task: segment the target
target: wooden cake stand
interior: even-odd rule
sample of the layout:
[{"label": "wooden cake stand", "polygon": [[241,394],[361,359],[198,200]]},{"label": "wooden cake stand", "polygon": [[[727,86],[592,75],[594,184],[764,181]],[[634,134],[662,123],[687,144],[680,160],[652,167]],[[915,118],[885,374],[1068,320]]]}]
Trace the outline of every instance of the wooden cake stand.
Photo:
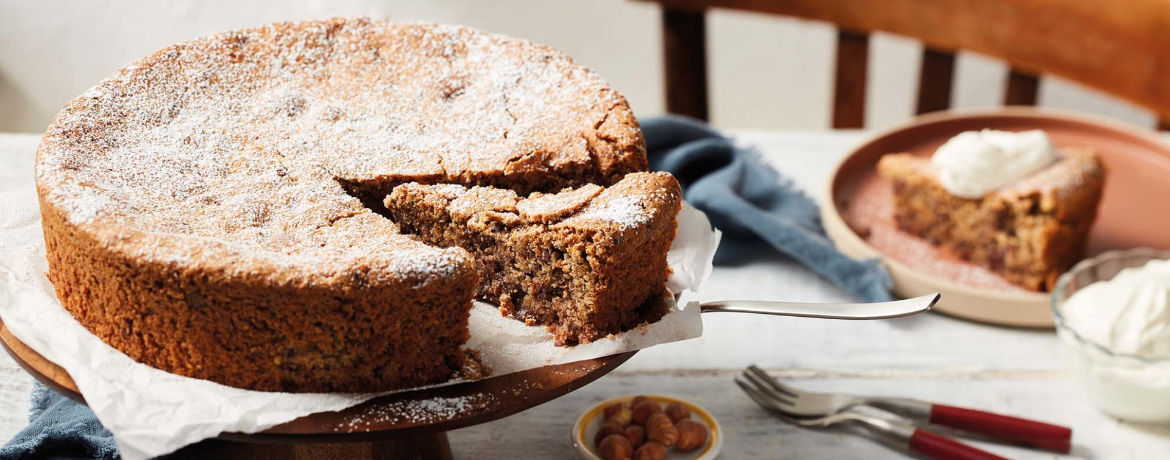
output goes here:
[{"label": "wooden cake stand", "polygon": [[[254,434],[227,433],[184,448],[166,458],[183,459],[296,459],[300,460],[331,459],[359,460],[376,459],[452,459],[452,454],[446,432],[452,430],[500,419],[557,398],[600,378],[632,357],[636,352],[622,354],[567,364],[540,368],[466,383],[387,395],[341,411],[312,414]],[[60,367],[46,359],[20,341],[0,321],[0,343],[19,365],[51,389],[78,402],[85,402],[71,377]],[[436,408],[443,401],[461,401],[446,409]]]}]

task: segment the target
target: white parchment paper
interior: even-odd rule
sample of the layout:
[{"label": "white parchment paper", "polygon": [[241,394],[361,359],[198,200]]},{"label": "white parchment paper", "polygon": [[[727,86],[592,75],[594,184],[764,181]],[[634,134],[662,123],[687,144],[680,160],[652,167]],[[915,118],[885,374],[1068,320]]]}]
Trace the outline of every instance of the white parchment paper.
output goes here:
[{"label": "white parchment paper", "polygon": [[[89,333],[58,303],[52,286],[45,275],[47,268],[39,209],[34,191],[0,193],[0,316],[15,337],[69,373],[100,422],[113,433],[123,459],[138,460],[170,453],[184,446],[226,432],[252,433],[313,413],[340,410],[383,394],[294,394],[242,390],[207,381],[174,375],[136,362]],[[658,322],[609,338],[570,348],[554,347],[552,336],[541,327],[525,327],[521,322],[501,317],[496,307],[476,302],[471,315],[468,347],[479,350],[495,376],[548,365],[589,359],[701,336],[702,326],[697,305],[671,311]],[[720,237],[703,213],[685,205],[679,215],[679,231],[667,258],[674,271],[667,286],[676,293],[697,289],[710,274],[714,252]]]}]

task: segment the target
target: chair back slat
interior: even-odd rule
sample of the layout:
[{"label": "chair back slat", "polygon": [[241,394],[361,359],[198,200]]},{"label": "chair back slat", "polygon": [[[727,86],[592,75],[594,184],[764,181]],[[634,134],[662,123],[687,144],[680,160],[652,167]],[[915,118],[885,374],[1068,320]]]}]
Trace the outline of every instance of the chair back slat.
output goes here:
[{"label": "chair back slat", "polygon": [[925,47],[923,51],[923,55],[918,90],[916,113],[922,114],[949,109],[951,105],[951,97],[954,75],[955,57],[953,53]]},{"label": "chair back slat", "polygon": [[864,123],[867,75],[868,71],[868,54],[869,34],[839,29],[836,55],[832,126],[836,129],[862,128]]},{"label": "chair back slat", "polygon": [[1039,82],[1039,77],[1025,73],[1013,68],[1009,73],[1007,79],[1007,84],[1004,99],[1004,105],[1024,105],[1031,106],[1036,105]]},{"label": "chair back slat", "polygon": [[668,112],[688,116],[705,121],[709,120],[708,106],[706,56],[706,37],[705,16],[702,11],[680,10],[664,8],[662,14],[665,73],[666,103]]},{"label": "chair back slat", "polygon": [[[1165,0],[1117,0],[1105,3],[1098,0],[651,0],[641,0],[660,4],[665,11],[688,11],[698,15],[712,8],[765,13],[829,22],[853,35],[882,31],[914,38],[935,49],[972,51],[1006,61],[1015,70],[1009,78],[1004,100],[1009,104],[1036,104],[1037,75],[1054,75],[1104,92],[1149,109],[1163,119],[1170,120],[1170,79],[1164,76],[1170,65],[1170,4]],[[854,68],[839,58],[834,105],[834,126],[857,126],[864,104],[856,97],[865,93],[860,86],[843,83],[862,80],[841,71]],[[923,109],[933,108],[942,101],[933,94],[919,99]],[[838,56],[858,54],[848,38],[838,49]]]}]

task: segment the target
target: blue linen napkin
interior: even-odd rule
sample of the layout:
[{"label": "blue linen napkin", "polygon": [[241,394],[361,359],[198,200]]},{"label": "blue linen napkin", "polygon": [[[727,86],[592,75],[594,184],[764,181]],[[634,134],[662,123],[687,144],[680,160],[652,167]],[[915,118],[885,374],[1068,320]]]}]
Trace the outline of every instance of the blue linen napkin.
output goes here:
[{"label": "blue linen napkin", "polygon": [[774,256],[768,247],[799,262],[848,293],[863,301],[876,302],[891,300],[891,277],[877,259],[858,261],[841,254],[827,237],[823,229],[817,204],[763,161],[753,150],[738,147],[709,126],[694,120],[673,115],[644,120],[642,127],[646,139],[651,169],[671,172],[682,184],[686,201],[706,213],[714,225],[724,233],[715,258],[715,264],[731,264],[751,257]]},{"label": "blue linen napkin", "polygon": [[[795,259],[845,291],[862,300],[874,302],[890,300],[890,276],[876,260],[856,261],[839,253],[826,236],[821,224],[817,204],[759,158],[755,152],[735,146],[733,142],[701,122],[680,117],[667,116],[648,119],[641,124],[646,138],[651,169],[672,172],[683,186],[686,200],[707,214],[714,226],[725,232],[716,255],[716,264],[736,263],[752,257],[773,256],[765,247]],[[36,383],[33,391],[30,424],[0,450],[0,459],[118,459],[114,438],[98,421],[89,409]]]},{"label": "blue linen napkin", "polygon": [[89,408],[65,397],[36,382],[31,394],[30,423],[4,446],[0,448],[0,459],[11,460],[38,459],[53,460],[93,459],[110,460],[118,458],[117,448],[112,434],[102,426]]}]

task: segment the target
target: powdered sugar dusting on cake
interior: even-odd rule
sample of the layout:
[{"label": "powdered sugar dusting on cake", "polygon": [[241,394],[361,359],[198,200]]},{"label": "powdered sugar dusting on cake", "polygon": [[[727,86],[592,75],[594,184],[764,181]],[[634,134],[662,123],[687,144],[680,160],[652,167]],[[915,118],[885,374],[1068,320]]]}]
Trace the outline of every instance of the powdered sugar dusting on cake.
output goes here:
[{"label": "powdered sugar dusting on cake", "polygon": [[454,220],[463,222],[488,221],[504,223],[509,226],[522,225],[537,225],[545,228],[611,226],[623,231],[642,227],[654,220],[658,213],[671,208],[662,204],[679,201],[677,181],[666,172],[638,172],[629,174],[612,186],[604,187],[594,184],[548,193],[536,192],[522,199],[513,190],[478,186],[468,187],[450,184],[430,185],[410,183],[397,186],[384,203],[391,208],[415,201],[446,200],[446,209]]},{"label": "powdered sugar dusting on cake", "polygon": [[624,229],[633,228],[649,221],[650,217],[649,213],[642,205],[639,197],[620,197],[609,201],[600,206],[588,207],[574,217],[582,219],[599,219],[614,223]]},{"label": "powdered sugar dusting on cake", "polygon": [[603,191],[601,186],[593,184],[588,184],[576,189],[562,191],[557,193],[543,194],[534,194],[516,204],[516,208],[523,219],[538,221],[550,221],[569,214],[579,209]]},{"label": "powdered sugar dusting on cake", "polygon": [[624,180],[600,193],[584,208],[564,220],[562,224],[575,225],[582,223],[601,222],[612,224],[623,230],[633,229],[645,224],[653,219],[654,213],[660,211],[659,207],[650,205],[653,202],[673,201],[674,198],[666,195],[678,193],[674,189],[668,188],[663,180],[666,173],[657,172],[655,173],[637,173],[626,176]]},{"label": "powdered sugar dusting on cake", "polygon": [[466,191],[450,201],[449,206],[453,216],[461,216],[465,218],[480,212],[491,211],[514,212],[516,204],[519,198],[515,192],[509,189],[504,189],[478,186],[465,189]]},{"label": "powdered sugar dusting on cake", "polygon": [[455,269],[461,263],[466,261],[467,257],[463,251],[456,249],[446,249],[439,251],[430,248],[422,249],[416,249],[399,251],[390,266],[390,272],[401,276],[417,279],[416,287],[422,287],[434,281],[438,278],[445,278],[455,275]]},{"label": "powdered sugar dusting on cake", "polygon": [[[38,154],[37,181],[45,199],[73,223],[118,237],[140,232],[162,235],[189,254],[230,245],[233,254],[253,254],[264,257],[321,258],[345,263],[345,256],[375,257],[400,248],[415,250],[428,263],[394,265],[395,269],[432,272],[447,259],[439,249],[427,249],[399,232],[392,222],[371,218],[358,200],[348,195],[342,184],[408,181],[476,183],[489,174],[586,171],[605,177],[616,160],[598,156],[640,154],[640,134],[625,101],[595,74],[547,47],[455,26],[386,23],[366,20],[334,20],[269,26],[221,34],[170,47],[121,70],[70,103],[49,127]],[[136,250],[161,257],[179,249],[142,246]],[[340,229],[362,238],[328,236]]]},{"label": "powdered sugar dusting on cake", "polygon": [[1103,174],[1099,162],[1094,159],[1094,154],[1091,149],[1075,148],[1065,148],[1058,151],[1059,158],[1055,163],[1024,178],[1011,186],[1003,188],[1000,193],[1017,194],[1025,194],[1040,191],[1044,193],[1050,193],[1058,197],[1073,193],[1084,185],[1086,176],[1094,176]]},{"label": "powdered sugar dusting on cake", "polygon": [[462,185],[456,184],[437,184],[429,187],[436,192],[443,196],[444,198],[453,200],[467,194],[468,188]]},{"label": "powdered sugar dusting on cake", "polygon": [[105,196],[86,191],[73,197],[70,201],[72,209],[71,215],[80,222],[91,222],[107,204],[109,200]]}]

